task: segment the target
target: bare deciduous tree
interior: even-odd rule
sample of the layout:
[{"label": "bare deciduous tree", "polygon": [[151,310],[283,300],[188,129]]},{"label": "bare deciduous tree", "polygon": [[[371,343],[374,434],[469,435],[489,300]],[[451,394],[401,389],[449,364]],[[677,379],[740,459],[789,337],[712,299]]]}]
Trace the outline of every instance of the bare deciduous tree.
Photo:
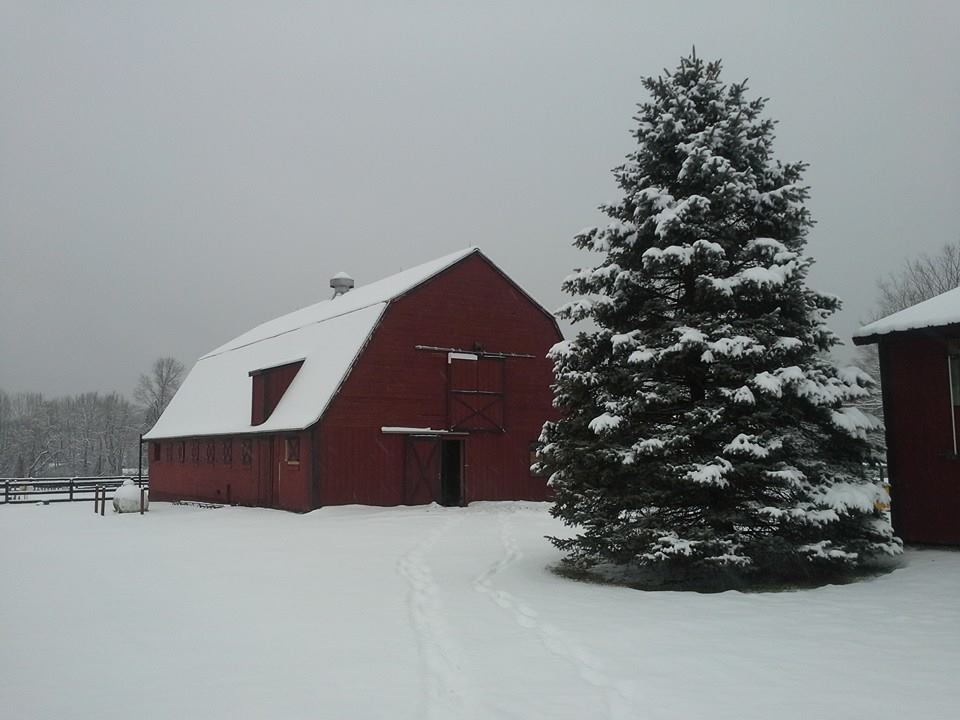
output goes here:
[{"label": "bare deciduous tree", "polygon": [[141,411],[119,394],[84,393],[80,395],[48,399],[38,393],[21,393],[9,395],[0,390],[0,477],[30,477],[80,475],[118,474],[135,464]]},{"label": "bare deciduous tree", "polygon": [[[901,269],[878,281],[878,299],[876,309],[871,320],[882,318],[950,290],[960,287],[960,240],[945,245],[932,256],[924,253],[905,262]],[[861,346],[855,362],[877,381],[874,392],[860,404],[879,416],[881,411],[879,359],[876,345]]]},{"label": "bare deciduous tree", "polygon": [[960,286],[960,241],[946,244],[932,256],[924,253],[915,258],[907,260],[901,269],[878,282],[879,296],[876,317],[881,318]]},{"label": "bare deciduous tree", "polygon": [[185,368],[181,362],[171,357],[164,357],[156,360],[153,365],[149,374],[141,374],[133,396],[144,408],[144,426],[148,429],[153,426],[174,395],[182,382]]}]

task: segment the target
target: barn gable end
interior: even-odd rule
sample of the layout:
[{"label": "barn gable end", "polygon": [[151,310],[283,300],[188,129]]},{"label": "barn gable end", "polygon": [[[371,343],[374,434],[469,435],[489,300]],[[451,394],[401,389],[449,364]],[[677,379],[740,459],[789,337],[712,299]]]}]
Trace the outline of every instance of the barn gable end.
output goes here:
[{"label": "barn gable end", "polygon": [[[530,444],[537,439],[544,420],[552,416],[552,365],[544,354],[561,336],[554,320],[483,256],[475,254],[390,304],[367,348],[317,429],[321,460],[320,479],[324,504],[358,503],[399,504],[408,500],[403,491],[417,480],[409,475],[417,469],[403,460],[417,451],[408,435],[383,433],[382,428],[395,426],[449,430],[459,403],[450,385],[458,360],[439,348],[487,353],[491,363],[502,365],[502,417],[504,429],[469,431],[464,443],[466,501],[477,499],[545,499],[545,480],[530,474]],[[347,472],[345,468],[362,468],[363,483]]]}]

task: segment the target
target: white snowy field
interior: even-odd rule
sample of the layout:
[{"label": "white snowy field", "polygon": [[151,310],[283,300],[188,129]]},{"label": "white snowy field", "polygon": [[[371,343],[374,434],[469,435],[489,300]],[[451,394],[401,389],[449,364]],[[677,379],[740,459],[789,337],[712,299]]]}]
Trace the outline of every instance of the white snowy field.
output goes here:
[{"label": "white snowy field", "polygon": [[483,503],[464,508],[329,508],[305,515],[241,508],[202,509],[155,503],[148,514],[94,516],[90,504],[0,506],[0,716],[13,719],[109,718],[350,718],[460,718],[851,719],[956,719],[960,700],[960,552],[916,550],[893,573],[856,584],[767,594],[647,592],[566,581],[545,570],[559,555],[542,537],[564,531],[540,503]]}]

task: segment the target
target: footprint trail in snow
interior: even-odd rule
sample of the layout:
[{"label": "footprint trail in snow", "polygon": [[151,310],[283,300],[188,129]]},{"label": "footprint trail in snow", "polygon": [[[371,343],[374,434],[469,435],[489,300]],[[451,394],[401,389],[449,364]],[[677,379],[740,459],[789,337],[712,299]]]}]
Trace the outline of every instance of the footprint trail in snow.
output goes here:
[{"label": "footprint trail in snow", "polygon": [[509,525],[507,513],[501,512],[498,516],[501,543],[504,549],[504,555],[474,580],[474,589],[489,598],[504,611],[511,613],[520,626],[536,633],[546,649],[574,665],[580,677],[589,684],[605,691],[609,717],[613,720],[625,720],[635,718],[634,706],[637,689],[633,681],[617,680],[606,673],[602,662],[579,645],[571,636],[552,624],[541,619],[538,612],[512,593],[495,587],[493,581],[501,573],[524,556]]},{"label": "footprint trail in snow", "polygon": [[450,631],[439,589],[429,565],[425,557],[440,539],[464,519],[459,512],[445,521],[398,561],[397,570],[409,586],[407,600],[413,628],[416,635],[423,668],[425,691],[421,716],[433,720],[460,718],[467,720],[475,716],[476,694],[468,681],[461,652]]}]

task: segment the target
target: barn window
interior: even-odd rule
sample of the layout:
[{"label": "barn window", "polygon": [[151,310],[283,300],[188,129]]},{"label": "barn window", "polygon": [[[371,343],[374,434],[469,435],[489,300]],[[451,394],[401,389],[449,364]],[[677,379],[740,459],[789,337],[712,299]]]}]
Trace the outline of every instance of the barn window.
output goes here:
[{"label": "barn window", "polygon": [[285,461],[290,464],[299,464],[300,460],[300,442],[298,437],[288,437],[285,441]]},{"label": "barn window", "polygon": [[271,415],[303,364],[303,359],[292,363],[253,371],[249,373],[252,379],[251,425],[257,425],[264,423]]},{"label": "barn window", "polygon": [[209,439],[206,443],[206,458],[207,462],[212,464],[215,463],[216,452],[215,451],[215,441]]},{"label": "barn window", "polygon": [[186,441],[180,441],[177,445],[177,459],[179,463],[184,463],[186,454]]},{"label": "barn window", "polygon": [[950,341],[948,348],[948,369],[951,409],[953,453],[958,455],[958,440],[957,435],[960,411],[960,341]]},{"label": "barn window", "polygon": [[155,462],[160,462],[161,458],[161,443],[152,443],[152,460]]},{"label": "barn window", "polygon": [[241,461],[244,466],[248,466],[252,464],[252,440],[246,439],[241,441]]},{"label": "barn window", "polygon": [[199,440],[193,440],[191,443],[191,460],[195,463],[200,463],[200,453]]},{"label": "barn window", "polygon": [[226,465],[232,464],[232,440],[223,440],[221,444],[221,462]]},{"label": "barn window", "polygon": [[166,443],[165,448],[165,456],[166,462],[171,463],[173,462],[173,443]]}]

